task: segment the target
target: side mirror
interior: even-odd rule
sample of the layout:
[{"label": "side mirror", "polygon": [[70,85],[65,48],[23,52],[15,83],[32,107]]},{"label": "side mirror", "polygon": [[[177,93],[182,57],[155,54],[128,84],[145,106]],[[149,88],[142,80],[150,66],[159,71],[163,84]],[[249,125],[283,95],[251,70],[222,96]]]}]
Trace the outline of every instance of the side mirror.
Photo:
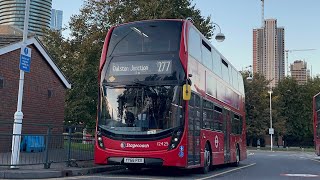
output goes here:
[{"label": "side mirror", "polygon": [[191,99],[191,86],[189,84],[185,84],[184,86],[183,84],[183,100],[188,101]]}]

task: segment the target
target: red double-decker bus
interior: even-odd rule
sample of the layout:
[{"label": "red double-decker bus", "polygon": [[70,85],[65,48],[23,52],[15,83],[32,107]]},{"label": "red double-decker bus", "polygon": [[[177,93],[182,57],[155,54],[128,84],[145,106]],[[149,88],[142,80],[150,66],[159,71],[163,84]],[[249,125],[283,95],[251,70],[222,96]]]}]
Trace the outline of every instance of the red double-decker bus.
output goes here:
[{"label": "red double-decker bus", "polygon": [[313,121],[314,133],[314,137],[315,151],[318,156],[320,156],[320,92],[313,97]]},{"label": "red double-decker bus", "polygon": [[210,166],[228,163],[238,165],[240,160],[246,159],[246,143],[244,93],[243,79],[241,75],[210,43],[196,28],[189,20],[148,20],[123,24],[110,29],[105,40],[101,58],[99,73],[99,99],[95,153],[95,164],[122,164],[133,170],[144,167],[157,166],[170,166],[184,168],[198,168],[204,173],[208,172]]}]

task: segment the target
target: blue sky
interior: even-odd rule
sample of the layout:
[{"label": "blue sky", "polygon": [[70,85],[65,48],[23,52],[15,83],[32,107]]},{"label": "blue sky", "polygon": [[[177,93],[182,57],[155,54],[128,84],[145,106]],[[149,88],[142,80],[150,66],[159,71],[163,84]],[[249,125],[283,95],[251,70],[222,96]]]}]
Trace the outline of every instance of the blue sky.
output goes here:
[{"label": "blue sky", "polygon": [[[200,10],[203,16],[207,16],[211,15],[213,22],[218,23],[226,37],[225,41],[221,43],[212,40],[213,45],[238,69],[240,70],[246,66],[252,64],[252,29],[257,28],[261,26],[261,0],[193,0],[193,4]],[[299,59],[307,61],[310,69],[312,64],[312,75],[320,74],[320,25],[319,21],[320,17],[320,13],[319,9],[320,5],[320,0],[265,0],[265,18],[274,18],[278,20],[278,26],[285,27],[285,49],[318,49],[315,51],[293,52],[289,54],[289,63]],[[67,25],[71,15],[80,13],[79,10],[83,4],[83,0],[72,0],[72,6],[66,4],[66,0],[53,0],[53,8],[63,10],[63,25]],[[68,31],[63,34],[67,35]]]}]

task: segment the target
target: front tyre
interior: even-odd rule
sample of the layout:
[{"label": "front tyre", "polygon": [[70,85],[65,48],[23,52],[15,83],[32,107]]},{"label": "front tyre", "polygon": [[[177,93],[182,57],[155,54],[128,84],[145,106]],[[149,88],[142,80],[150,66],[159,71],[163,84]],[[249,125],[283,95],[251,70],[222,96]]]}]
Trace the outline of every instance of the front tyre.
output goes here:
[{"label": "front tyre", "polygon": [[232,162],[232,166],[236,167],[239,166],[240,162],[240,150],[237,146],[236,151],[236,160],[233,164]]},{"label": "front tyre", "polygon": [[209,147],[209,146],[208,142],[205,147],[204,158],[204,167],[201,167],[200,169],[200,173],[205,174],[207,174],[209,172],[211,164],[211,158],[212,160],[211,156],[212,154]]}]

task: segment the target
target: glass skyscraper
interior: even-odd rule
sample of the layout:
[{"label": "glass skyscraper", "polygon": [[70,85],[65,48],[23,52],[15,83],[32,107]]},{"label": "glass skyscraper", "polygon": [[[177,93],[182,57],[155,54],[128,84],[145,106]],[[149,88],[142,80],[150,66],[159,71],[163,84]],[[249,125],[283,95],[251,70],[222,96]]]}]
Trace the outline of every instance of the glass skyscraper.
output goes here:
[{"label": "glass skyscraper", "polygon": [[51,18],[50,27],[52,30],[56,30],[60,31],[62,28],[63,12],[64,11],[53,9],[51,11]]},{"label": "glass skyscraper", "polygon": [[[31,0],[29,18],[29,32],[34,33],[39,36],[43,35],[43,29],[49,29],[50,27],[52,0]],[[12,25],[21,29],[23,29],[24,25],[24,21],[25,9],[26,0],[0,0],[0,25]]]}]

